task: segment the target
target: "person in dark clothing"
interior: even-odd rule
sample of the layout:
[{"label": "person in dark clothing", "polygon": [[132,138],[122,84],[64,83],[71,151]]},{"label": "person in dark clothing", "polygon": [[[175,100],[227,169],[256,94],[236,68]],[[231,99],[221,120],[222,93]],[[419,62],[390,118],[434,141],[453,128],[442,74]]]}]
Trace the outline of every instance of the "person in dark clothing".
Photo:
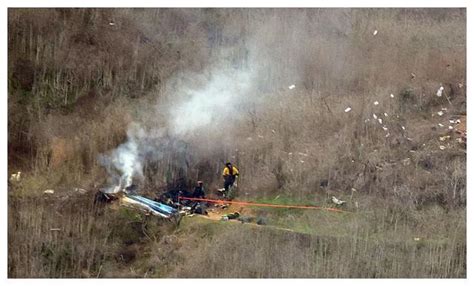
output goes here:
[{"label": "person in dark clothing", "polygon": [[205,198],[205,191],[203,186],[203,182],[202,181],[198,181],[196,187],[194,189],[192,196],[194,198]]}]

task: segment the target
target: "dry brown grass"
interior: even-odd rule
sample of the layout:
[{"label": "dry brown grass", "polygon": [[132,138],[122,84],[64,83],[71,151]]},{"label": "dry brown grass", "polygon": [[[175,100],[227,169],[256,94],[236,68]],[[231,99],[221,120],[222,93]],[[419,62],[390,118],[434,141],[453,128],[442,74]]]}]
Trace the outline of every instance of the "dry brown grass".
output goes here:
[{"label": "dry brown grass", "polygon": [[[465,253],[466,155],[462,146],[451,140],[444,151],[439,149],[439,137],[450,132],[436,126],[454,115],[465,114],[465,9],[242,9],[238,10],[160,9],[10,9],[9,14],[9,171],[23,170],[25,180],[9,188],[9,277],[196,277],[465,277]],[[219,175],[224,161],[231,159],[241,169],[240,191],[249,199],[269,199],[278,195],[305,203],[325,203],[330,194],[349,201],[348,209],[375,213],[345,220],[303,214],[263,213],[283,226],[290,225],[302,233],[282,233],[267,229],[233,228],[210,225],[189,225],[174,234],[159,223],[151,224],[126,213],[98,210],[87,196],[74,203],[71,198],[61,201],[44,198],[43,191],[49,187],[64,195],[74,187],[94,189],[106,183],[106,174],[96,157],[125,141],[128,124],[135,120],[150,128],[165,124],[164,116],[154,106],[164,108],[173,102],[173,78],[190,71],[200,74],[214,62],[239,69],[259,64],[258,84],[250,92],[264,104],[242,104],[243,115],[226,138],[220,133],[203,132],[184,140],[167,137],[162,140],[165,151],[159,161],[146,163],[142,189],[152,195],[166,186],[181,179],[189,183],[203,178],[211,190],[221,184]],[[389,138],[372,117],[373,112],[381,116],[390,133]],[[434,96],[441,83],[449,100]],[[419,231],[432,236],[419,242],[412,241]],[[329,228],[330,223],[350,231],[342,235]],[[332,235],[313,232],[322,224]],[[441,118],[435,113],[445,106],[448,113]],[[189,246],[201,242],[203,248],[195,251]],[[329,185],[325,190],[318,185],[328,179]],[[287,86],[294,83],[298,88],[288,91]],[[51,231],[57,224],[61,226],[61,232]],[[144,236],[144,224],[151,229]],[[352,112],[343,112],[350,105]],[[127,236],[136,237],[127,243]]]}]

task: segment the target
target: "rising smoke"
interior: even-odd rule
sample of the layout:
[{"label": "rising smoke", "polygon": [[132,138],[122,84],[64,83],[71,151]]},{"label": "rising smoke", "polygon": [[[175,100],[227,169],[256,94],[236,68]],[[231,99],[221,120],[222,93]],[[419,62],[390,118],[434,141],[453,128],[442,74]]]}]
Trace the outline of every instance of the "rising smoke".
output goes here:
[{"label": "rising smoke", "polygon": [[[166,127],[144,129],[145,122],[135,122],[129,126],[127,134],[127,141],[107,155],[101,155],[99,159],[103,166],[105,166],[111,178],[109,192],[116,192],[131,185],[134,179],[143,180],[143,168],[145,163],[157,161],[163,157],[163,152],[170,151],[163,148],[170,136],[176,140],[185,140],[198,134],[203,136],[204,132],[219,132],[227,135],[231,134],[229,125],[229,121],[236,121],[240,119],[239,110],[249,102],[248,93],[252,85],[253,73],[247,70],[214,68],[205,76],[194,74],[188,74],[181,78],[175,80],[179,82],[179,87],[172,91],[173,95],[168,97],[173,99],[166,106],[166,110],[158,106],[156,110],[166,114]],[[176,83],[170,85],[176,87]]]},{"label": "rising smoke", "polygon": [[[248,114],[249,107],[269,106],[275,103],[270,99],[261,97],[261,93],[269,93],[281,88],[287,89],[292,83],[300,87],[301,79],[308,78],[312,82],[314,75],[312,61],[327,72],[331,68],[325,68],[324,64],[328,61],[328,67],[332,67],[340,56],[328,59],[326,55],[318,60],[308,61],[309,54],[314,53],[320,45],[319,41],[308,42],[316,38],[315,30],[308,27],[308,21],[313,21],[311,17],[307,17],[307,11],[296,10],[280,11],[269,11],[269,16],[262,20],[261,14],[263,10],[242,10],[239,21],[225,21],[218,25],[211,24],[199,48],[204,49],[212,47],[212,60],[198,72],[190,72],[183,68],[179,70],[174,78],[166,79],[159,104],[154,111],[165,119],[160,124],[160,128],[151,127],[145,128],[151,122],[137,120],[129,129],[127,141],[107,155],[101,156],[101,161],[113,178],[110,185],[126,187],[135,179],[143,178],[143,168],[145,163],[155,160],[171,149],[162,151],[163,135],[187,142],[192,138],[198,137],[202,145],[213,144],[218,135],[220,144],[231,141],[234,127]],[[190,22],[212,23],[212,16],[202,16],[198,10],[188,10],[180,16]],[[233,31],[227,41],[233,43],[224,47],[219,45],[227,35],[223,31],[219,37],[213,32],[226,30]],[[324,26],[319,26],[313,23],[311,27],[316,27],[324,30]],[[219,10],[211,13],[225,13]],[[192,51],[197,46],[189,46]],[[280,21],[284,15],[285,22]],[[316,15],[317,11],[311,11]]]}]

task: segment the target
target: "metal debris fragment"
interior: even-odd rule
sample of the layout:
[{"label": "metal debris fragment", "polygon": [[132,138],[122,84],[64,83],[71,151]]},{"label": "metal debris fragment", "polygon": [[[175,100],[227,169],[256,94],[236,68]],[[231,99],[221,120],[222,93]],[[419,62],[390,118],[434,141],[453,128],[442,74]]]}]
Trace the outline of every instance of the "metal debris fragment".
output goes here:
[{"label": "metal debris fragment", "polygon": [[373,36],[377,35],[378,31],[376,30],[374,30],[373,35]]},{"label": "metal debris fragment", "polygon": [[438,90],[436,94],[439,98],[440,97],[442,96],[442,91],[443,93],[444,88],[442,85]]},{"label": "metal debris fragment", "polygon": [[288,88],[291,90],[295,88],[295,87],[294,83],[292,86],[291,84]]},{"label": "metal debris fragment", "polygon": [[377,119],[378,118],[376,114],[373,114],[373,117],[376,121]]},{"label": "metal debris fragment", "polygon": [[442,150],[445,150],[447,148],[445,146],[441,145],[438,147]]},{"label": "metal debris fragment", "polygon": [[374,101],[374,105],[379,105],[379,102],[378,101]]},{"label": "metal debris fragment", "polygon": [[351,111],[351,107],[347,107],[345,110],[346,113],[350,111]]}]

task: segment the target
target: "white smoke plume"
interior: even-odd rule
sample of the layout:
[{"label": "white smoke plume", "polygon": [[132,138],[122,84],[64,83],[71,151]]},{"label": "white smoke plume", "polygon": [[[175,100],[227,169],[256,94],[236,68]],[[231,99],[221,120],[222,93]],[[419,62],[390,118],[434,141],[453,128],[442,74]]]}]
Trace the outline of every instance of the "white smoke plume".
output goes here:
[{"label": "white smoke plume", "polygon": [[204,128],[208,130],[212,129],[216,131],[225,129],[229,125],[229,121],[238,120],[239,116],[239,109],[250,101],[249,93],[253,77],[251,72],[246,70],[222,69],[214,69],[210,74],[209,78],[205,80],[205,84],[196,88],[192,86],[182,86],[178,89],[177,93],[180,98],[169,110],[169,127],[171,132],[174,136],[181,137],[194,133]]},{"label": "white smoke plume", "polygon": [[204,131],[218,132],[229,135],[232,123],[239,120],[239,110],[247,104],[250,98],[248,94],[252,83],[252,72],[233,69],[214,69],[205,76],[196,74],[181,75],[180,79],[176,79],[179,84],[170,84],[172,90],[167,95],[168,102],[162,106],[158,105],[156,111],[166,115],[166,128],[151,127],[146,130],[143,126],[155,124],[150,122],[134,123],[129,127],[127,134],[127,140],[107,155],[102,155],[99,159],[102,165],[106,167],[111,178],[109,192],[116,192],[131,185],[134,179],[143,180],[143,168],[146,162],[151,162],[161,159],[163,152],[172,151],[171,148],[177,148],[172,144],[168,144],[169,136],[176,140],[180,140],[200,134]]}]

